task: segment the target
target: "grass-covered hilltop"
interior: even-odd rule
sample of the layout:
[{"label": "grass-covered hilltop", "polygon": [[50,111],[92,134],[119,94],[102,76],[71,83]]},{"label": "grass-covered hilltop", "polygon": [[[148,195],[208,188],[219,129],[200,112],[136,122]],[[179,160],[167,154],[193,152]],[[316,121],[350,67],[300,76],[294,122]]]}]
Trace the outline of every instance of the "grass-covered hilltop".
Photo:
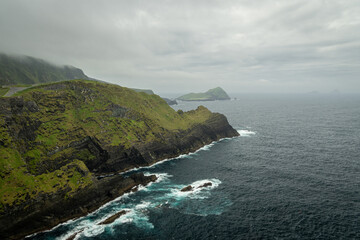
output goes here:
[{"label": "grass-covered hilltop", "polygon": [[[41,59],[36,58],[28,56],[14,56],[0,53],[0,86],[5,85],[15,85],[24,84],[28,85],[51,82],[59,81],[63,80],[80,79],[89,79],[84,73],[81,69],[70,66],[57,66]],[[0,96],[2,96],[1,89],[0,90]]]},{"label": "grass-covered hilltop", "polygon": [[80,216],[115,198],[139,184],[145,184],[157,177],[138,174],[125,178],[119,175],[100,179],[96,176],[113,173],[119,173],[134,167],[149,165],[157,161],[195,150],[215,140],[225,137],[237,136],[238,134],[228,123],[225,117],[218,113],[213,113],[201,106],[189,112],[175,111],[162,99],[156,95],[151,95],[115,85],[86,80],[72,80],[40,85],[18,92],[12,97],[0,97],[0,238],[20,238],[27,234],[48,228],[73,217]]},{"label": "grass-covered hilltop", "polygon": [[177,98],[178,100],[187,101],[206,101],[225,100],[230,100],[230,98],[228,95],[222,88],[219,87],[211,89],[204,93],[191,93],[181,96]]}]

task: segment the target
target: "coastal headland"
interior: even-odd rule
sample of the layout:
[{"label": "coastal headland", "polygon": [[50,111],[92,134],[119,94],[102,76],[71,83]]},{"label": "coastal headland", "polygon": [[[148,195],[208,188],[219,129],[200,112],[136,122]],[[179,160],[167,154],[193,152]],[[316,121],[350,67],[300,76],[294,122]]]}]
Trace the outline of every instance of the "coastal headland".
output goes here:
[{"label": "coastal headland", "polygon": [[175,111],[162,99],[156,95],[151,95],[115,85],[89,80],[71,80],[35,86],[17,93],[12,97],[2,98],[0,102],[0,153],[1,157],[0,180],[0,239],[19,239],[29,234],[47,229],[67,220],[84,215],[140,185],[144,185],[157,180],[155,175],[145,176],[139,173],[124,177],[120,173],[136,167],[147,166],[162,160],[195,151],[205,145],[222,138],[238,136],[238,132],[231,127],[224,115],[211,112],[203,106],[189,112]]}]

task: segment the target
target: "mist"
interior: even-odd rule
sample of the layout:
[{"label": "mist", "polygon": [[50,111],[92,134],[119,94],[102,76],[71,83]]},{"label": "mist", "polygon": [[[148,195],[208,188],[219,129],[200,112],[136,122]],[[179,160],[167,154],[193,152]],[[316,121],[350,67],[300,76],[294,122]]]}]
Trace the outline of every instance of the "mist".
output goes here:
[{"label": "mist", "polygon": [[0,5],[0,52],[19,55],[27,55],[44,59],[56,64],[72,65],[81,68],[88,76],[127,87],[151,89],[157,93],[176,93],[199,92],[219,86],[230,93],[304,93],[314,91],[326,93],[336,90],[342,93],[360,93],[360,16],[360,2],[355,0],[341,1],[306,1],[302,0],[290,1],[198,1],[108,1],[100,3],[96,1],[68,1],[41,0],[25,1],[1,0]]}]

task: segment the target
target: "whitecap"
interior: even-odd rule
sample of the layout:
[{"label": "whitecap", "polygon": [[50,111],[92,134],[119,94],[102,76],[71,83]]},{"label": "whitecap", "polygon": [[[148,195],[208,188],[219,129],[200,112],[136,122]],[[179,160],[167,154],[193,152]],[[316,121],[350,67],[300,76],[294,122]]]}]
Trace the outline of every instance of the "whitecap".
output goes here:
[{"label": "whitecap", "polygon": [[140,211],[147,208],[151,205],[151,202],[142,201],[141,203],[136,205],[135,208],[135,209],[139,211],[140,209]]},{"label": "whitecap", "polygon": [[240,137],[249,137],[256,134],[256,132],[248,130],[244,129],[246,130],[237,130],[237,131],[240,135]]},{"label": "whitecap", "polygon": [[196,153],[200,151],[206,151],[210,150],[211,147],[215,145],[216,142],[213,142],[200,148],[193,153]]},{"label": "whitecap", "polygon": [[76,235],[74,239],[78,239],[81,234],[84,230],[85,228],[83,226],[79,226],[79,227],[74,228],[70,231],[67,232],[61,236],[55,239],[59,239],[59,240],[63,239],[67,239],[74,235],[75,233]]},{"label": "whitecap", "polygon": [[[196,181],[191,184],[195,189],[212,189],[218,187],[222,182],[218,179],[203,179],[205,180],[200,180]],[[209,182],[213,185],[205,187],[200,188],[198,188],[206,183],[210,183]]]},{"label": "whitecap", "polygon": [[95,224],[91,225],[91,227],[85,228],[83,232],[82,233],[84,236],[89,237],[93,237],[98,235],[104,232],[106,225],[93,225]]},{"label": "whitecap", "polygon": [[144,172],[144,176],[156,175],[157,179],[156,182],[159,182],[167,180],[172,177],[173,177],[173,176],[167,173],[156,173]]},{"label": "whitecap", "polygon": [[139,204],[138,204],[126,214],[122,216],[116,221],[114,222],[127,223],[134,223],[137,227],[141,228],[145,228],[149,229],[154,228],[153,224],[149,222],[149,219],[147,215],[147,210],[152,204],[149,202],[143,202]]}]

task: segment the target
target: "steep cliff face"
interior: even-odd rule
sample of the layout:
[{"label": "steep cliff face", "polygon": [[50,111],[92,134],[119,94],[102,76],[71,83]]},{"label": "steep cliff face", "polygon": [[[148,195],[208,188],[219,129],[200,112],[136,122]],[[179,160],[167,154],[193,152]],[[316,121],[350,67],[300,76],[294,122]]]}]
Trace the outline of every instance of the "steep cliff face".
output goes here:
[{"label": "steep cliff face", "polygon": [[228,123],[224,115],[209,112],[204,106],[190,112],[174,111],[159,96],[136,92],[116,85],[80,80],[43,85],[28,89],[11,98],[2,98],[0,102],[0,237],[4,238],[11,236],[17,237],[55,225],[72,217],[78,216],[94,209],[127,191],[139,184],[145,184],[155,180],[155,176],[142,176],[136,175],[126,178],[116,175],[109,178],[99,179],[95,176],[112,173],[119,173],[131,168],[148,165],[160,160],[196,150],[206,144],[224,137],[231,137],[239,135]]}]

